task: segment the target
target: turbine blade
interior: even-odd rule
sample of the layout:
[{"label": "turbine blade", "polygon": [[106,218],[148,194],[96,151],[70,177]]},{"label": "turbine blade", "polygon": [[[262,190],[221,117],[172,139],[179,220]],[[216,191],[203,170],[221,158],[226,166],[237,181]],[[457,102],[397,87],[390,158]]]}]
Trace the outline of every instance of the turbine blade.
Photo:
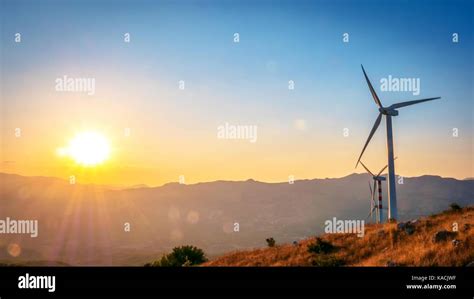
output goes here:
[{"label": "turbine blade", "polygon": [[373,200],[376,205],[377,203],[375,198],[376,186],[377,188],[376,183],[376,182],[377,181],[373,180]]},{"label": "turbine blade", "polygon": [[[377,175],[378,178],[382,173],[388,166],[388,163],[384,168],[383,167]],[[398,157],[395,157],[394,160],[395,161]]]},{"label": "turbine blade", "polygon": [[371,200],[370,205],[369,211],[369,215],[370,217],[373,207],[373,203]]},{"label": "turbine blade", "polygon": [[364,165],[362,161],[360,161],[361,165],[364,167],[367,172],[373,176],[375,175]]},{"label": "turbine blade", "polygon": [[372,190],[370,182],[369,183],[370,194],[372,195]]},{"label": "turbine blade", "polygon": [[369,87],[371,93],[376,104],[381,108],[382,108],[382,105],[371,83],[367,75],[363,66],[364,65],[361,65],[366,81]]},{"label": "turbine blade", "polygon": [[370,133],[366,142],[364,146],[356,164],[356,168],[357,167],[365,150],[373,135],[377,129],[380,124],[382,116],[382,115],[380,112]]},{"label": "turbine blade", "polygon": [[368,216],[367,215],[367,219],[371,217],[373,212],[376,208],[375,206],[370,212]]},{"label": "turbine blade", "polygon": [[411,105],[412,105],[424,102],[429,101],[440,99],[442,98],[440,97],[436,97],[434,98],[430,98],[418,100],[402,102],[391,105],[388,109],[396,109],[404,107]]},{"label": "turbine blade", "polygon": [[388,163],[385,167],[383,167],[377,175],[377,177],[381,175],[381,173],[388,167]]}]

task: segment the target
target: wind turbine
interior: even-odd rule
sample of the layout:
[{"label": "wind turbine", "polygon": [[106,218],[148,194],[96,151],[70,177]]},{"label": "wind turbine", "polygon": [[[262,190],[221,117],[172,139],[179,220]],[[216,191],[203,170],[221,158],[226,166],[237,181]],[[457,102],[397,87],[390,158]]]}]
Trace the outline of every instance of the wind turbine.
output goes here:
[{"label": "wind turbine", "polygon": [[[374,197],[375,194],[374,193],[375,190],[373,192],[371,185],[369,181],[370,199],[370,207],[369,214],[367,218],[372,217],[373,212],[376,211],[376,214],[374,218],[375,218],[375,222],[379,221],[378,220],[378,212]],[[375,189],[375,184],[374,183],[374,187]]]},{"label": "wind turbine", "polygon": [[[378,175],[373,174],[365,165],[361,160],[360,162],[361,164],[367,172],[371,175],[372,175],[373,181],[373,190],[369,183],[369,187],[371,192],[371,200],[372,198],[371,207],[371,211],[369,215],[369,217],[371,216],[374,211],[376,211],[376,221],[377,223],[381,223],[383,218],[382,208],[382,181],[384,181],[387,179],[383,176],[381,176],[382,172],[388,167],[388,164],[380,170],[377,174]],[[375,199],[375,197],[376,187],[378,187],[378,205]],[[395,161],[398,158],[394,158]]]},{"label": "wind turbine", "polygon": [[378,106],[379,114],[364,146],[357,162],[356,168],[359,163],[364,152],[373,135],[380,124],[383,115],[385,115],[386,121],[387,144],[388,160],[388,207],[389,205],[388,216],[388,220],[396,220],[398,216],[397,213],[397,205],[394,160],[393,138],[392,127],[392,116],[398,116],[398,111],[397,109],[415,104],[433,100],[440,99],[440,97],[429,98],[425,99],[402,102],[391,105],[387,107],[383,106],[372,85],[367,75],[363,66],[361,65],[365,78],[373,98],[377,106]]}]

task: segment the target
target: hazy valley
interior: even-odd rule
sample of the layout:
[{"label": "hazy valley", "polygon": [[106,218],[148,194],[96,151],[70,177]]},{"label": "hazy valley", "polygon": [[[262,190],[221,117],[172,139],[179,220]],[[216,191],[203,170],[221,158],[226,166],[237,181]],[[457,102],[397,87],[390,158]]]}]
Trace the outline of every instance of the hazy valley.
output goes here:
[{"label": "hazy valley", "polygon": [[[235,182],[229,181],[220,181],[187,185],[172,183],[159,187],[115,190],[102,186],[76,184],[71,186],[67,181],[53,178],[29,177],[0,173],[0,218],[27,219],[38,220],[39,228],[38,237],[32,239],[29,235],[5,234],[0,239],[0,261],[16,262],[21,261],[56,261],[76,265],[139,265],[159,257],[178,245],[191,244],[202,248],[211,258],[232,251],[261,247],[265,246],[265,239],[272,236],[279,243],[286,243],[323,233],[324,221],[333,217],[340,219],[366,219],[369,209],[369,176],[365,174],[353,174],[339,179],[318,179],[297,181],[293,184],[283,183],[263,183],[251,180]],[[404,178],[404,183],[397,186],[400,221],[412,219],[442,211],[454,202],[464,207],[474,202],[474,181],[443,178],[436,176]],[[13,243],[19,245],[21,252],[16,258],[8,252],[8,246]],[[130,223],[130,232],[124,231],[124,223]],[[383,188],[384,204],[386,208],[386,184]],[[234,223],[239,223],[239,232],[234,232]]]}]

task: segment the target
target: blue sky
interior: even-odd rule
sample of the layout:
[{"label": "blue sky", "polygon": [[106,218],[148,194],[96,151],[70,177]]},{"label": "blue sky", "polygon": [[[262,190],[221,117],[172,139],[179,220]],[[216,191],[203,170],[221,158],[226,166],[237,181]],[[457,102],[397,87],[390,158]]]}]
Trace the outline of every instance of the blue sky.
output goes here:
[{"label": "blue sky", "polygon": [[[359,65],[364,65],[384,104],[425,97],[442,96],[442,102],[425,104],[404,110],[395,124],[395,135],[403,133],[406,144],[420,135],[429,136],[443,144],[450,143],[449,134],[453,127],[458,127],[464,140],[459,149],[464,160],[469,159],[463,175],[472,174],[473,106],[473,12],[473,1],[209,1],[2,1],[0,15],[2,19],[2,85],[7,127],[13,114],[18,114],[34,100],[16,91],[31,85],[48,85],[52,78],[68,73],[72,76],[91,76],[107,81],[111,74],[121,79],[108,81],[120,94],[135,95],[132,102],[118,96],[115,102],[132,107],[134,117],[145,119],[153,118],[152,110],[159,106],[168,124],[175,121],[175,127],[204,132],[225,121],[257,124],[268,130],[268,136],[276,136],[282,132],[291,133],[294,119],[304,119],[309,127],[302,139],[309,140],[339,132],[344,126],[353,129],[355,147],[361,147],[377,114]],[[390,75],[397,77],[415,77],[421,79],[421,94],[380,92],[379,79]],[[178,95],[174,89],[178,80],[186,80],[187,93]],[[21,46],[12,42],[14,32],[21,32],[23,40]],[[123,32],[131,32],[131,44],[123,44]],[[288,91],[287,80],[295,80],[295,91]],[[453,31],[459,34],[459,43],[451,43]],[[234,32],[240,33],[240,44],[233,43]],[[342,35],[349,32],[350,43],[342,43]],[[147,126],[163,126],[150,119]],[[37,91],[46,97],[46,89]],[[385,141],[379,136],[381,145]]]},{"label": "blue sky", "polygon": [[[33,67],[46,68],[63,59],[73,59],[82,65],[85,73],[88,67],[119,65],[121,69],[139,69],[145,65],[166,76],[171,81],[185,77],[199,84],[211,83],[226,90],[228,81],[242,90],[255,87],[273,89],[275,82],[293,80],[311,96],[319,84],[334,90],[319,90],[315,93],[328,97],[343,96],[342,81],[349,89],[356,88],[363,92],[359,65],[364,63],[373,81],[389,74],[401,76],[422,77],[422,95],[442,95],[466,103],[472,99],[473,55],[472,17],[473,6],[471,1],[160,1],[2,1],[4,69],[12,75]],[[26,45],[21,49],[10,43],[11,35],[21,30]],[[132,45],[126,49],[120,42],[123,31],[132,33]],[[233,32],[240,32],[242,42],[237,46],[231,42]],[[461,43],[453,45],[450,41],[452,32],[459,32]],[[308,95],[303,102],[311,107],[321,104]],[[340,35],[345,32],[350,33],[350,44],[342,44]],[[268,66],[275,66],[274,74],[268,75]]]}]

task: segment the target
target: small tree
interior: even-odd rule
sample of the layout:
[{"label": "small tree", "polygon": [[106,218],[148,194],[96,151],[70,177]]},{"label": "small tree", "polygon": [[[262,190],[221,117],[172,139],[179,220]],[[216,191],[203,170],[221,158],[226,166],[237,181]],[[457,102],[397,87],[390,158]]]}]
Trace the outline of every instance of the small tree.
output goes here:
[{"label": "small tree", "polygon": [[334,251],[335,247],[330,242],[322,240],[321,238],[316,238],[315,242],[309,245],[307,251],[312,254],[311,260],[312,266],[325,267],[335,267],[341,266],[345,263],[343,260],[334,256],[334,254],[329,254]]},{"label": "small tree", "polygon": [[269,237],[271,238],[267,238],[266,240],[268,247],[274,247],[276,243],[276,242],[273,237]]},{"label": "small tree", "polygon": [[320,238],[316,238],[316,239],[315,243],[309,245],[308,248],[308,252],[310,253],[314,253],[318,254],[322,253],[325,254],[330,252],[333,251],[334,247],[330,242],[325,241]]},{"label": "small tree", "polygon": [[153,266],[158,267],[174,267],[191,266],[198,265],[207,261],[204,252],[200,249],[194,246],[187,245],[185,246],[177,247],[173,248],[172,252],[166,255],[163,255],[161,259],[154,262],[145,264],[145,267]]},{"label": "small tree", "polygon": [[450,206],[451,211],[455,211],[453,212],[460,211],[462,208],[456,203],[451,203]]}]

